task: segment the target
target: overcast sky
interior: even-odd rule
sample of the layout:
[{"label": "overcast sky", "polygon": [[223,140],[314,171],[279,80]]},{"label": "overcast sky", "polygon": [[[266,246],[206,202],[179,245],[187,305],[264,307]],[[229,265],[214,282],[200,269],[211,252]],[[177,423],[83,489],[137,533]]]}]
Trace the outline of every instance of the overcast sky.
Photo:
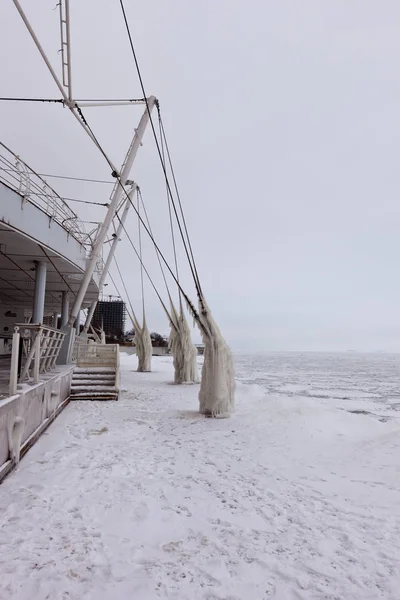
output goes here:
[{"label": "overcast sky", "polygon": [[[223,332],[234,348],[285,350],[400,350],[399,197],[400,79],[398,65],[400,53],[400,3],[396,0],[201,0],[153,0],[149,2],[124,0],[147,91],[159,97],[204,293]],[[71,0],[73,85],[75,98],[140,97],[141,93],[125,30],[118,0]],[[0,103],[0,138],[39,172],[44,173],[110,179],[108,165],[66,109],[58,105]],[[61,97],[11,1],[0,2],[1,96]],[[131,175],[140,184],[156,238],[172,260],[163,177],[149,129]],[[88,108],[84,114],[114,162],[120,165],[140,116],[141,108]],[[59,10],[53,10],[57,0],[20,1],[56,70],[60,72]],[[62,195],[106,202],[111,186],[48,179]],[[127,241],[122,241],[117,254],[135,307],[140,311],[139,268]],[[168,334],[168,323],[150,287],[146,287],[149,328]],[[104,216],[104,209],[71,203],[82,219],[97,220]],[[144,260],[163,292],[154,251],[145,243]],[[182,283],[194,300],[196,295],[181,251]],[[137,226],[133,214],[129,218],[129,228],[137,239]]]}]

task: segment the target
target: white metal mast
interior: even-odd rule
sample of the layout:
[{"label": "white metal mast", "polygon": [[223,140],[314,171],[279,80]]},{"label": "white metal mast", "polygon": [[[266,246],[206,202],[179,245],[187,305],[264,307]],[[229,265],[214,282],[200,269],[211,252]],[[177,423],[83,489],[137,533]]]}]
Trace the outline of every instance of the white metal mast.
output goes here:
[{"label": "white metal mast", "polygon": [[59,0],[60,18],[61,46],[62,68],[63,83],[64,87],[68,89],[68,95],[70,102],[72,99],[72,89],[71,66],[71,51],[70,28],[69,5],[69,0]]},{"label": "white metal mast", "polygon": [[19,0],[13,0],[16,7],[53,78],[62,95],[64,105],[69,108],[71,112],[95,144],[101,149],[97,140],[82,115],[79,107],[103,106],[133,104],[145,104],[145,109],[135,133],[120,172],[106,156],[106,158],[118,179],[114,188],[106,216],[98,231],[81,285],[75,300],[66,328],[70,331],[71,335],[67,335],[64,346],[63,358],[68,360],[73,339],[73,333],[72,329],[74,322],[78,315],[96,266],[100,258],[101,250],[111,223],[114,217],[121,198],[127,194],[124,187],[129,177],[132,165],[142,141],[143,136],[151,114],[157,99],[153,95],[147,99],[133,101],[80,101],[74,100],[72,94],[71,55],[69,0],[60,0],[61,51],[63,83],[58,78],[28,19],[21,6]]},{"label": "white metal mast", "polygon": [[116,212],[119,202],[126,192],[124,187],[129,177],[133,162],[140,147],[144,132],[149,121],[151,112],[157,99],[152,95],[148,100],[147,105],[135,133],[120,174],[120,181],[117,181],[112,194],[108,210],[105,219],[101,225],[93,245],[92,253],[87,266],[84,277],[77,295],[69,319],[68,324],[71,328],[81,308],[82,302],[90,282],[97,263],[100,259],[102,246],[106,238],[107,232]]},{"label": "white metal mast", "polygon": [[[19,0],[12,0],[18,11],[33,40],[63,97],[64,105],[69,108],[71,112],[95,144],[99,145],[90,129],[80,116],[78,111],[81,107],[86,107],[105,106],[146,104],[146,99],[129,102],[125,101],[84,101],[80,102],[72,98],[71,55],[70,29],[69,8],[69,0],[66,0],[65,11],[60,5],[60,19],[62,28],[61,35],[61,51],[62,57],[66,54],[67,61],[62,58],[63,78],[67,85],[64,87],[55,72],[28,19],[20,4]],[[112,164],[112,168],[116,173],[119,170]],[[65,87],[69,90],[67,93]]]},{"label": "white metal mast", "polygon": [[[127,215],[128,214],[132,199],[137,188],[136,184],[134,182],[128,194],[129,196],[125,202],[125,207],[121,217],[112,243],[105,263],[103,269],[99,284],[99,296],[103,286],[107,275],[119,241],[123,230]],[[86,334],[89,328],[99,298],[93,301],[88,311],[87,318],[82,333]]]}]

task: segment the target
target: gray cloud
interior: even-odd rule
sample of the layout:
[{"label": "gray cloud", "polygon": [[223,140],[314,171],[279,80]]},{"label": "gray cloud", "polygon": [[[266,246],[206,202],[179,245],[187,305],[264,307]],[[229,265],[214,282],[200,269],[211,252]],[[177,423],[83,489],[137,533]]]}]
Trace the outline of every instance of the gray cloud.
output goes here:
[{"label": "gray cloud", "polygon": [[[398,308],[400,291],[397,274],[399,205],[398,176],[400,84],[396,69],[400,43],[398,32],[400,5],[393,0],[380,5],[371,0],[293,1],[232,0],[125,2],[148,93],[159,96],[204,290],[224,333],[235,346],[287,349],[400,349]],[[135,97],[141,95],[117,1],[71,1],[74,87],[76,97]],[[108,166],[65,109],[56,106],[0,104],[0,122],[3,140],[40,172],[109,178]],[[0,6],[0,45],[3,69],[0,95],[59,96],[11,1]],[[132,174],[141,186],[157,238],[171,260],[164,185],[149,130]],[[140,109],[87,109],[86,115],[113,160],[120,164],[140,115]],[[23,4],[54,65],[59,68],[58,14],[53,0]],[[140,301],[138,266],[125,240],[117,252],[135,305]],[[107,187],[53,180],[54,186],[65,195],[105,201]],[[150,328],[167,332],[167,322],[152,292],[147,290]],[[145,243],[145,259],[161,289],[161,280],[152,248]],[[102,218],[103,210],[73,204],[83,219]],[[195,296],[189,273],[180,250],[184,286]],[[137,230],[133,214],[129,222],[133,234]]]}]

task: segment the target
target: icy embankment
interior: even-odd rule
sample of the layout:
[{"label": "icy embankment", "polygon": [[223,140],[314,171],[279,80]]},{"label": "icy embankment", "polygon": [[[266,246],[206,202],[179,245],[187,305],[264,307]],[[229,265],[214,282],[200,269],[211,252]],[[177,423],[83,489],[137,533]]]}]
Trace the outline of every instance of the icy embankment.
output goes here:
[{"label": "icy embankment", "polygon": [[122,354],[122,396],[119,402],[77,402],[70,404],[0,488],[0,598],[23,600],[114,600],[167,598],[177,600],[314,600],[332,599],[361,600],[398,600],[400,585],[400,493],[399,488],[400,426],[396,419],[384,423],[365,415],[355,415],[312,399],[265,396],[260,387],[237,384],[237,413],[229,420],[206,419],[198,413],[198,386],[177,386],[167,383],[174,378],[171,359],[154,359],[154,373],[136,373],[136,357]]}]

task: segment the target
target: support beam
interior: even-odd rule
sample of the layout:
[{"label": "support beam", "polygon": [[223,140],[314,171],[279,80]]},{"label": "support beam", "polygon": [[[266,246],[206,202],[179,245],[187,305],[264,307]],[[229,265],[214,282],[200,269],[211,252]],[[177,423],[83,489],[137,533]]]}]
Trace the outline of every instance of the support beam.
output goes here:
[{"label": "support beam", "polygon": [[63,291],[62,294],[61,316],[61,327],[65,326],[67,324],[69,315],[69,304],[70,292],[68,291]]},{"label": "support beam", "polygon": [[53,328],[57,329],[58,327],[58,313],[56,310],[53,314]]},{"label": "support beam", "polygon": [[91,101],[93,102],[87,101],[82,101],[76,100],[80,107],[94,107],[115,106],[119,106],[145,104],[145,100],[132,100],[122,101]]},{"label": "support beam", "polygon": [[32,317],[32,323],[39,324],[43,324],[45,296],[46,284],[47,267],[47,263],[43,261],[36,262],[35,280],[34,299]]},{"label": "support beam", "polygon": [[20,335],[18,326],[13,333],[12,344],[11,367],[10,373],[9,394],[11,397],[17,393],[18,371],[19,353]]},{"label": "support beam", "polygon": [[80,309],[97,263],[100,259],[102,246],[106,238],[107,232],[114,216],[119,203],[124,194],[124,187],[128,178],[135,158],[140,145],[147,125],[150,119],[151,112],[156,102],[156,98],[152,95],[148,100],[148,104],[136,130],[131,144],[126,156],[124,164],[121,171],[120,178],[122,185],[118,181],[115,186],[112,194],[108,210],[105,218],[99,229],[88,264],[86,271],[76,298],[69,318],[68,325],[72,327]]},{"label": "support beam", "polygon": [[79,312],[74,324],[74,325],[76,332],[77,337],[80,333],[80,312]]},{"label": "support beam", "polygon": [[[120,239],[130,206],[130,201],[127,199],[125,203],[125,207],[122,215],[112,243],[104,266],[99,284],[99,294],[100,294],[107,275],[119,241]],[[98,298],[93,301],[89,309],[83,330],[83,333],[87,333],[90,325],[98,302]],[[128,194],[131,201],[137,188],[137,186],[134,182]]]}]

